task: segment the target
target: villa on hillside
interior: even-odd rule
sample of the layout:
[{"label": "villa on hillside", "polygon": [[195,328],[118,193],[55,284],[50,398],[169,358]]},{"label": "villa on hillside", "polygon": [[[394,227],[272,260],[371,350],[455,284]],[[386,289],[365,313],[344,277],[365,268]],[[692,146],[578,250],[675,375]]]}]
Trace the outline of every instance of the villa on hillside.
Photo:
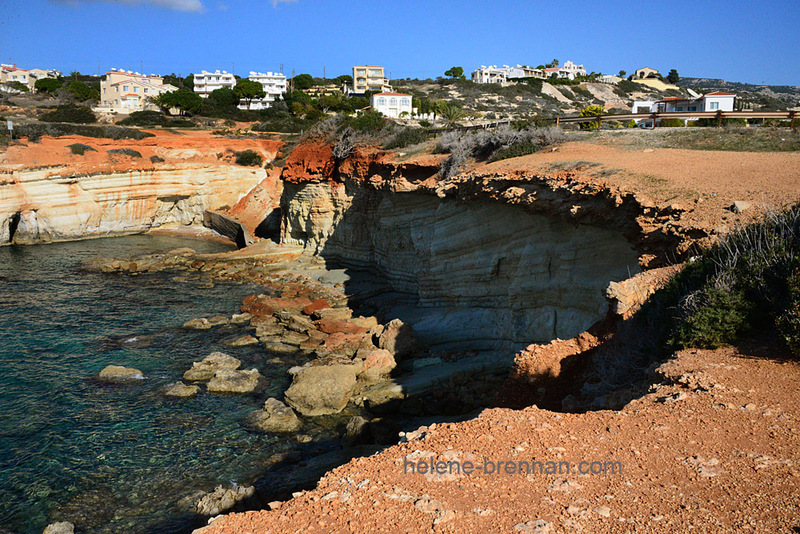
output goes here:
[{"label": "villa on hillside", "polygon": [[287,92],[287,80],[285,74],[269,72],[264,73],[250,71],[248,79],[260,83],[266,94],[262,99],[256,99],[252,100],[248,108],[248,104],[240,103],[238,107],[242,109],[260,110],[269,108],[281,95]]},{"label": "villa on hillside", "polygon": [[659,78],[660,74],[658,70],[647,67],[643,67],[635,71],[632,77],[633,80],[641,80],[651,78]]},{"label": "villa on hillside", "polygon": [[223,88],[233,89],[236,84],[236,79],[234,75],[225,71],[217,70],[213,73],[202,70],[201,72],[193,75],[194,87],[194,91],[204,98],[207,98],[212,91]]},{"label": "villa on hillside", "polygon": [[586,76],[587,72],[583,65],[577,65],[570,61],[566,61],[563,65],[544,69],[545,78],[557,78],[573,80],[579,76]]},{"label": "villa on hillside", "polygon": [[543,70],[517,64],[513,67],[504,64],[502,68],[495,65],[489,66],[482,66],[471,73],[471,81],[482,84],[491,83],[506,84],[511,80],[517,78],[544,78],[545,75]]},{"label": "villa on hillside", "polygon": [[161,76],[153,75],[149,76],[131,71],[113,70],[106,72],[105,77],[101,82],[100,102],[95,111],[126,114],[156,108],[149,99],[164,93],[178,90],[170,84],[164,84]]},{"label": "villa on hillside", "polygon": [[412,111],[412,95],[402,93],[384,92],[371,95],[370,102],[372,109],[379,112],[388,117],[397,118],[404,114],[411,117]]},{"label": "villa on hillside", "polygon": [[4,84],[16,81],[28,87],[29,91],[33,92],[35,88],[35,82],[40,79],[47,78],[56,78],[62,75],[58,70],[30,69],[20,69],[16,65],[2,64],[0,67],[0,83]]},{"label": "villa on hillside", "polygon": [[351,84],[344,84],[343,89],[344,94],[363,95],[368,91],[391,92],[392,88],[389,84],[388,80],[385,76],[385,69],[381,66],[370,66],[354,66],[352,70],[352,76],[353,80]]}]

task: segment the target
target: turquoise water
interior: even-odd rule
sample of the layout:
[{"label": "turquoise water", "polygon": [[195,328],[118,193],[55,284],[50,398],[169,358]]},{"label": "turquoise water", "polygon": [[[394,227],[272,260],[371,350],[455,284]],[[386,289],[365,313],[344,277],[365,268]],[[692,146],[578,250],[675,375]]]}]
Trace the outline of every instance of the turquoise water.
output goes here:
[{"label": "turquoise water", "polygon": [[[173,237],[139,236],[37,246],[0,248],[0,532],[41,532],[45,525],[56,520],[72,521],[80,532],[177,532],[189,529],[193,519],[177,501],[199,490],[210,491],[217,484],[245,483],[263,471],[276,451],[292,448],[291,440],[251,433],[243,428],[240,420],[270,396],[280,396],[288,385],[287,365],[275,364],[259,347],[229,348],[224,341],[243,332],[227,327],[205,332],[185,331],[179,327],[189,318],[237,313],[242,297],[258,289],[253,285],[217,285],[211,289],[199,289],[196,283],[178,283],[167,273],[135,277],[83,272],[77,268],[81,260],[96,256],[128,256],[189,246],[201,252],[223,250],[225,245]],[[271,381],[267,391],[258,397],[215,396],[203,391],[193,399],[177,400],[164,397],[159,388],[180,379],[186,369],[213,350],[221,350],[242,359],[244,368],[256,367]],[[92,377],[108,364],[131,366],[142,370],[148,379],[132,385],[114,386],[97,383]]]}]

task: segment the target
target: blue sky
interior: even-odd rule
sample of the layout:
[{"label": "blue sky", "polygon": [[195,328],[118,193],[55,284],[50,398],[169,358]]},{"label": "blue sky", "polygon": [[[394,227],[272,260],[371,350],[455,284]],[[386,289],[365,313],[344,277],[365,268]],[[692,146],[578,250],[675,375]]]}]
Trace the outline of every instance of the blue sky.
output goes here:
[{"label": "blue sky", "polygon": [[295,72],[330,77],[349,72],[353,64],[383,64],[393,77],[436,77],[453,65],[462,65],[467,73],[482,64],[541,64],[556,58],[584,64],[587,70],[609,73],[649,66],[665,72],[674,67],[684,76],[700,76],[755,83],[800,85],[800,6],[796,0],[767,0],[756,4],[739,0],[715,2],[701,0],[643,1],[475,1],[251,0],[0,0],[0,61],[25,66],[94,73],[115,67],[163,74],[222,69],[246,75],[250,70]]}]

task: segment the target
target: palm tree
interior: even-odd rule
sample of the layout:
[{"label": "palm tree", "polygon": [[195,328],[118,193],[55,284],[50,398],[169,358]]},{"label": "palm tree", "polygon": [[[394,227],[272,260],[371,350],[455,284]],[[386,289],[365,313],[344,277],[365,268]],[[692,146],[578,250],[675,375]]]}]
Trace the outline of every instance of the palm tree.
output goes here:
[{"label": "palm tree", "polygon": [[444,104],[440,107],[439,114],[446,120],[448,128],[449,127],[455,126],[459,120],[466,118],[468,114],[458,105],[455,103],[441,103]]}]

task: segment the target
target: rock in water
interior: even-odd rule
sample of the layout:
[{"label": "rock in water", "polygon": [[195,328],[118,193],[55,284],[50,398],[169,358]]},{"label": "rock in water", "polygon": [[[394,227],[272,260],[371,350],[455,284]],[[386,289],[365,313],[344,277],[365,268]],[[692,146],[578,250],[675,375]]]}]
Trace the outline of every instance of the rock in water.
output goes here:
[{"label": "rock in water", "polygon": [[44,530],[42,534],[74,534],[74,525],[69,522],[57,522],[48,525]]},{"label": "rock in water", "polygon": [[207,385],[207,391],[217,393],[249,393],[255,390],[259,386],[259,381],[263,378],[255,368],[248,371],[224,369],[216,372],[214,376]]},{"label": "rock in water", "polygon": [[189,329],[202,330],[207,330],[211,328],[211,324],[209,323],[208,319],[204,318],[193,319],[188,321],[183,324],[183,328]]},{"label": "rock in water", "polygon": [[109,365],[100,372],[98,377],[100,381],[112,383],[119,383],[137,380],[141,380],[145,378],[143,374],[140,370],[133,368],[129,368],[121,366]]},{"label": "rock in water", "polygon": [[207,356],[200,362],[194,362],[191,369],[184,373],[184,379],[192,381],[203,381],[212,379],[218,370],[233,370],[238,369],[241,364],[239,360],[227,354],[220,352],[213,352]]},{"label": "rock in water", "polygon": [[258,339],[251,335],[247,335],[236,338],[227,344],[232,347],[240,347],[244,346],[255,345],[259,343]]},{"label": "rock in water", "polygon": [[292,409],[279,400],[274,398],[269,398],[264,405],[264,409],[253,412],[248,416],[246,422],[248,426],[260,432],[264,432],[283,433],[296,431],[301,426],[301,422]]},{"label": "rock in water", "polygon": [[346,406],[355,390],[357,373],[362,369],[361,364],[338,364],[305,367],[296,371],[291,385],[285,394],[287,403],[303,415],[310,416],[326,415],[340,412]]},{"label": "rock in water", "polygon": [[198,514],[206,516],[215,516],[231,509],[239,502],[255,495],[255,488],[252,486],[234,486],[231,488],[226,488],[222,486],[218,486],[212,493],[208,493],[199,500],[196,505],[196,509]]},{"label": "rock in water", "polygon": [[384,330],[379,339],[379,347],[388,350],[398,359],[412,355],[419,349],[411,326],[404,323],[398,319],[394,319],[386,325]]},{"label": "rock in water", "polygon": [[199,392],[199,387],[195,385],[187,385],[181,382],[178,382],[168,387],[165,391],[164,394],[168,396],[184,398],[191,397],[195,395]]}]

